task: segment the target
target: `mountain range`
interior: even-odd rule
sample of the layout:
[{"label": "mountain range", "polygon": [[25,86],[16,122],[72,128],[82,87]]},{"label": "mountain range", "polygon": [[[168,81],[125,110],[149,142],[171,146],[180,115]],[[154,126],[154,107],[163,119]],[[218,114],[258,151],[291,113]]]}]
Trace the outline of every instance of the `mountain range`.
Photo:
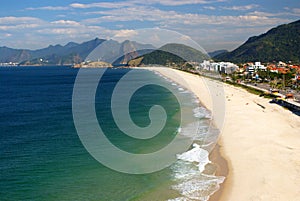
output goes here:
[{"label": "mountain range", "polygon": [[[150,44],[143,44],[127,40],[120,42],[113,40],[107,40],[96,38],[96,39],[79,44],[78,43],[70,42],[64,46],[60,45],[51,45],[46,48],[36,50],[18,49],[14,49],[6,47],[0,47],[0,63],[10,63],[8,62],[18,63],[22,65],[68,65],[77,64],[86,61],[101,61],[110,63],[116,66],[121,65],[126,65],[131,60],[144,55],[146,56],[144,62],[148,64],[152,62],[159,64],[164,64],[168,61],[171,62],[194,61],[201,61],[205,58],[208,59],[208,56],[203,54],[199,51],[185,45],[179,44],[168,44],[161,47],[157,48]],[[181,59],[178,55],[180,55]]]},{"label": "mountain range", "polygon": [[51,45],[46,48],[41,49],[37,50],[19,49],[14,49],[6,47],[0,47],[0,63],[6,63],[11,62],[23,64],[47,64],[52,65],[50,64],[60,65],[76,63],[83,61],[87,57],[89,53],[105,40],[96,38],[96,39],[79,44],[78,43],[70,42],[64,46],[58,45],[54,45],[56,46]]},{"label": "mountain range", "polygon": [[[136,42],[127,40],[121,43],[117,41],[95,38],[95,39],[79,44],[74,42],[70,42],[64,46],[60,45],[51,45],[46,48],[36,50],[20,49],[16,49],[5,47],[0,47],[0,63],[10,63],[8,62],[18,63],[22,65],[70,65],[80,63],[87,60],[95,61],[99,60],[111,63],[117,62],[122,63],[127,63],[129,60],[140,55],[135,53],[139,50],[148,49],[155,49],[155,47],[151,45],[145,44],[140,44]],[[124,55],[128,55],[121,60],[120,59]]]},{"label": "mountain range", "polygon": [[[12,62],[27,65],[67,65],[79,63],[89,60],[96,61],[104,61],[115,65],[126,64],[133,59],[138,58],[141,63],[148,63],[155,62],[161,64],[174,61],[195,61],[199,62],[204,59],[208,59],[207,55],[202,54],[201,52],[190,47],[180,44],[167,44],[157,49],[153,46],[149,44],[141,44],[134,41],[127,41],[120,42],[112,40],[107,40],[97,38],[81,43],[70,42],[65,45],[51,45],[46,48],[36,50],[20,49],[15,49],[7,47],[0,47],[0,63],[7,63]],[[230,52],[224,50],[220,50],[208,53],[214,60],[230,61],[236,63],[241,63],[253,61],[269,62],[278,61],[300,63],[300,20],[288,24],[284,24],[274,28],[263,34],[258,36],[251,37],[243,44],[236,49]],[[178,59],[178,54],[183,60]]]}]

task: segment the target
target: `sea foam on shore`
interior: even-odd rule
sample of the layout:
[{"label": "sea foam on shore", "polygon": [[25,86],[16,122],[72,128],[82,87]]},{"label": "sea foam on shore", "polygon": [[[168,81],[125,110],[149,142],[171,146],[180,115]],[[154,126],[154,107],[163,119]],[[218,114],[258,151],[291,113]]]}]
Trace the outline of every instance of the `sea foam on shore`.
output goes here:
[{"label": "sea foam on shore", "polygon": [[180,193],[183,197],[178,197],[174,199],[169,199],[169,201],[183,201],[192,200],[207,201],[212,194],[219,189],[219,185],[224,181],[225,177],[204,174],[205,166],[210,163],[209,157],[209,152],[201,148],[198,144],[194,143],[192,149],[184,153],[177,155],[178,160],[172,167],[174,174],[174,179],[177,184],[173,185],[172,188]]}]

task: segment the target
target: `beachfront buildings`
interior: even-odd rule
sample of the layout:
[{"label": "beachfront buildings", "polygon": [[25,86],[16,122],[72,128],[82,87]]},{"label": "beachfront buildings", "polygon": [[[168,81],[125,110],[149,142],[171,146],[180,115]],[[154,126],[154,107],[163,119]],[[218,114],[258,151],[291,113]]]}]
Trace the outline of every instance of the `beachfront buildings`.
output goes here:
[{"label": "beachfront buildings", "polygon": [[239,67],[235,64],[230,62],[213,62],[206,60],[203,61],[203,62],[199,64],[198,70],[205,70],[210,71],[223,73],[227,74],[231,74],[238,70]]}]

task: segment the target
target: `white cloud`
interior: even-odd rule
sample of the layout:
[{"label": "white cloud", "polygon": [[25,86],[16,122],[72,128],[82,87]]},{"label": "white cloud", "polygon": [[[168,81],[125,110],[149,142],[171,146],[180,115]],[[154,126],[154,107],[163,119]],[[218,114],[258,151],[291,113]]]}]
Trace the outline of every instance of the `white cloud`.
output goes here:
[{"label": "white cloud", "polygon": [[30,17],[20,17],[9,16],[5,17],[0,17],[0,25],[7,24],[7,25],[20,24],[21,24],[38,23],[42,21],[38,18]]},{"label": "white cloud", "polygon": [[35,7],[37,8],[31,7],[25,9],[28,10],[44,10],[55,11],[64,10],[68,10],[69,8],[70,7],[55,6],[46,6],[44,7]]},{"label": "white cloud", "polygon": [[[173,11],[165,11],[151,7],[140,6],[138,7],[133,7],[102,11],[98,11],[97,14],[103,15],[97,18],[92,18],[81,21],[87,24],[100,24],[104,22],[116,22],[139,21],[148,21],[153,22],[162,27],[170,28],[171,27],[181,25],[191,25],[186,28],[193,28],[190,26],[195,26],[208,25],[212,26],[225,25],[232,28],[241,26],[244,27],[275,25],[279,23],[284,23],[290,21],[284,18],[279,18],[273,15],[267,15],[266,13],[258,12],[254,12],[243,15],[236,16],[232,15],[206,15],[202,14],[180,13]],[[196,28],[200,27],[193,27]]]},{"label": "white cloud", "polygon": [[180,40],[185,41],[191,40],[191,38],[189,36],[183,35],[180,37]]},{"label": "white cloud", "polygon": [[253,15],[269,17],[280,17],[282,19],[288,19],[287,16],[300,16],[300,9],[296,8],[295,8],[290,11],[286,12],[276,12],[278,13],[274,12],[273,13],[267,12],[262,12],[256,11],[248,13],[249,15]]},{"label": "white cloud", "polygon": [[43,21],[37,18],[29,17],[17,17],[9,16],[7,17],[1,17],[0,20],[0,30],[2,31],[19,30],[32,29],[38,27],[42,24]]},{"label": "white cloud", "polygon": [[120,30],[116,31],[116,33],[114,37],[117,38],[121,39],[124,38],[130,38],[136,35],[138,33],[134,30],[124,29],[125,30]]},{"label": "white cloud", "polygon": [[71,23],[64,24],[58,23],[51,23],[51,24],[40,29],[36,30],[36,32],[43,35],[47,35],[60,36],[66,38],[75,38],[79,37],[83,35],[93,35],[98,34],[100,35],[102,31],[106,30],[106,29],[99,26],[88,26],[81,24],[77,23],[75,24]]},{"label": "white cloud", "polygon": [[209,10],[216,10],[216,7],[212,6],[205,6],[202,8]]},{"label": "white cloud", "polygon": [[222,48],[232,49],[243,42],[249,37],[254,35],[258,35],[277,25],[290,22],[291,20],[276,13],[254,12],[249,12],[239,16],[231,15],[207,15],[203,14],[181,13],[173,11],[166,11],[151,7],[143,6],[115,9],[95,12],[92,14],[98,14],[102,16],[95,18],[87,19],[81,22],[87,24],[100,24],[104,22],[124,22],[137,20],[149,21],[162,28],[178,31],[191,37],[201,44],[202,44],[210,50]]},{"label": "white cloud", "polygon": [[[38,18],[26,17],[2,17],[0,20],[0,38],[2,39],[1,43],[7,46],[15,48],[28,48],[33,49],[46,47],[50,44],[56,44],[58,43],[63,44],[67,42],[72,41],[81,42],[89,40],[93,38],[103,36],[103,38],[111,34],[111,30],[98,26],[85,25],[85,24],[76,21],[68,20],[63,20],[65,19],[49,22]],[[9,37],[11,39],[6,39]]]},{"label": "white cloud", "polygon": [[77,3],[73,3],[69,5],[70,7],[80,9],[97,8],[119,8],[123,7],[132,6],[134,5],[134,3],[127,1],[129,2],[126,1],[122,2],[105,2],[93,3],[87,4]]},{"label": "white cloud", "polygon": [[255,4],[251,4],[249,5],[237,6],[225,7],[221,7],[222,9],[227,10],[242,11],[252,10],[259,7],[259,5]]},{"label": "white cloud", "polygon": [[207,4],[217,2],[222,2],[227,0],[146,0],[148,1],[143,1],[144,4],[149,5],[154,4],[158,4],[170,6],[179,6],[183,5],[198,4]]},{"label": "white cloud", "polygon": [[46,29],[38,30],[38,33],[53,34],[62,35],[66,35],[66,33],[69,37],[70,36],[74,34],[76,34],[76,29],[70,28],[49,28],[51,29]]},{"label": "white cloud", "polygon": [[146,0],[142,1],[138,0],[127,0],[129,1],[115,2],[103,2],[86,4],[80,3],[73,3],[69,5],[70,7],[79,9],[98,8],[120,8],[133,6],[144,5],[153,5],[157,4],[169,6],[178,6],[196,4],[206,4],[218,2],[223,2],[228,0]]},{"label": "white cloud", "polygon": [[180,13],[173,11],[163,11],[155,8],[143,7],[141,6],[137,8],[126,8],[103,11],[97,13],[104,16],[85,20],[84,23],[99,24],[103,22],[123,22],[135,20],[139,20],[150,21],[162,28],[170,29],[188,35],[209,51],[216,49],[225,48],[230,50],[244,42],[249,36],[258,35],[277,25],[290,22],[290,20],[285,18],[279,18],[278,16],[270,15],[261,12],[245,13],[245,15],[236,16],[230,15],[231,16],[222,15],[224,16],[185,13]]},{"label": "white cloud", "polygon": [[77,3],[74,3],[70,4],[71,7],[76,8],[88,8],[88,5],[86,4]]},{"label": "white cloud", "polygon": [[[0,33],[0,37],[1,39],[5,39],[12,36],[12,34],[8,33],[2,33],[4,34]],[[0,28],[0,30],[1,30],[1,29]]]},{"label": "white cloud", "polygon": [[292,9],[293,13],[298,14],[300,14],[300,8],[294,8]]},{"label": "white cloud", "polygon": [[75,21],[69,20],[57,20],[59,21],[54,21],[50,23],[57,25],[70,26],[80,26],[80,23]]}]

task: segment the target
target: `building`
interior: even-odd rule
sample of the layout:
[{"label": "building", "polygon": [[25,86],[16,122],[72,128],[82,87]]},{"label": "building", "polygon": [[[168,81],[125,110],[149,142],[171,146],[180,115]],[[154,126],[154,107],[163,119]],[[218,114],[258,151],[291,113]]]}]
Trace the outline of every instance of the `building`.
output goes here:
[{"label": "building", "polygon": [[212,62],[205,60],[199,65],[200,70],[205,70],[210,71],[223,73],[227,74],[231,74],[239,69],[239,68],[236,64],[229,62]]},{"label": "building", "polygon": [[246,71],[251,74],[252,74],[259,71],[267,71],[267,67],[265,67],[265,66],[260,63],[262,62],[255,62],[254,64],[250,65],[246,68]]}]

